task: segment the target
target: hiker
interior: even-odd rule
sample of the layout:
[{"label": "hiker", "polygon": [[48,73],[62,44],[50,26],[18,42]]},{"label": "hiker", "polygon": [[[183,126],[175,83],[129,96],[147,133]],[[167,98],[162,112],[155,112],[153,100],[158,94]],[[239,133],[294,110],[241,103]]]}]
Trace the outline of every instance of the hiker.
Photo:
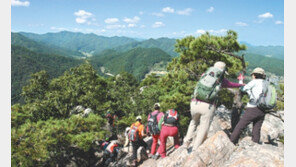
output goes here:
[{"label": "hiker", "polygon": [[235,144],[237,143],[240,135],[243,129],[247,127],[251,122],[253,123],[252,136],[252,141],[259,144],[261,127],[263,123],[265,115],[264,111],[263,111],[257,107],[257,103],[260,95],[263,91],[263,86],[265,77],[265,73],[264,69],[258,67],[256,68],[255,68],[251,74],[252,79],[248,84],[241,88],[241,91],[246,92],[248,95],[250,99],[248,103],[247,104],[245,112],[240,120],[234,129],[230,137],[230,140]]},{"label": "hiker", "polygon": [[160,145],[157,151],[158,153],[152,158],[156,159],[158,158],[158,154],[162,157],[160,158],[165,158],[166,156],[166,141],[169,136],[172,136],[174,139],[174,146],[176,149],[179,148],[180,144],[178,134],[179,120],[179,116],[178,112],[174,109],[171,109],[167,111],[163,117],[163,123],[160,134]]},{"label": "hiker", "polygon": [[192,119],[190,122],[186,136],[184,139],[184,143],[186,144],[186,147],[189,147],[190,142],[196,133],[194,144],[193,142],[193,151],[197,149],[202,143],[206,139],[210,124],[213,118],[214,112],[216,108],[217,99],[217,95],[221,87],[226,88],[235,88],[243,86],[243,84],[234,83],[227,80],[224,76],[225,74],[228,75],[226,65],[223,61],[217,61],[213,67],[208,68],[206,72],[202,74],[202,75],[195,88],[193,97],[190,104],[190,108]]},{"label": "hiker", "polygon": [[131,125],[130,130],[128,136],[130,141],[131,141],[133,149],[132,160],[132,166],[135,166],[137,162],[137,151],[140,146],[143,146],[147,151],[147,145],[143,139],[146,135],[145,133],[144,135],[144,126],[141,122],[142,118],[141,116],[137,116],[136,118],[136,122]]},{"label": "hiker", "polygon": [[158,141],[160,134],[160,130],[158,124],[160,120],[164,115],[163,112],[160,112],[160,105],[159,103],[155,103],[154,106],[154,111],[149,114],[147,120],[148,121],[147,130],[148,135],[152,135],[153,142],[152,143],[151,150],[148,156],[149,157],[151,157],[155,155],[156,151],[156,149]]},{"label": "hiker", "polygon": [[133,150],[129,148],[131,147],[131,146],[128,136],[130,129],[130,127],[127,127],[125,130],[125,134],[124,132],[125,138],[125,143],[123,147],[124,147],[124,151],[129,153],[131,151],[129,150]]},{"label": "hiker", "polygon": [[104,152],[103,155],[103,164],[106,166],[110,165],[108,164],[115,161],[119,151],[118,141],[117,140],[113,140],[111,141],[105,141],[101,144],[101,148],[102,148]]}]

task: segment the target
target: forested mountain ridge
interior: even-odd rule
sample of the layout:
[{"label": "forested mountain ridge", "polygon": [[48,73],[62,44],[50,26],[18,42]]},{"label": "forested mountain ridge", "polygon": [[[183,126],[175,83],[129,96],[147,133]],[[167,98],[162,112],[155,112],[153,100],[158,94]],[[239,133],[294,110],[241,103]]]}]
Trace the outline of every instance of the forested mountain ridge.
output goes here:
[{"label": "forested mountain ridge", "polygon": [[284,46],[255,46],[245,42],[241,42],[241,43],[246,45],[248,50],[244,51],[248,53],[261,55],[268,57],[275,58],[282,60],[284,60]]},{"label": "forested mountain ridge", "polygon": [[145,75],[146,74],[152,69],[154,65],[158,63],[162,63],[165,69],[167,62],[171,61],[171,56],[162,50],[158,48],[142,48],[138,47],[125,52],[119,52],[115,50],[106,50],[100,54],[93,57],[89,59],[94,66],[97,67],[104,66],[110,73],[115,74],[125,71],[132,74],[138,79],[143,79]]},{"label": "forested mountain ridge", "polygon": [[39,41],[36,41],[28,38],[19,33],[11,33],[11,43],[12,45],[24,47],[32,51],[45,54],[52,54],[64,56],[69,57],[83,57],[84,55],[79,52],[60,47],[56,45],[47,44],[43,42]]},{"label": "forested mountain ridge", "polygon": [[43,42],[48,44],[55,45],[75,51],[78,51],[90,53],[98,53],[106,49],[110,49],[118,46],[134,42],[136,42],[136,40],[131,38],[125,37],[116,37],[118,36],[110,37],[99,36],[93,33],[89,34],[85,34],[78,32],[60,31],[62,32],[54,33],[38,34],[21,32],[19,33],[27,37],[36,41]]},{"label": "forested mountain ridge", "polygon": [[12,45],[11,48],[11,90],[12,104],[23,101],[20,95],[23,86],[27,84],[27,80],[29,79],[31,74],[44,70],[49,74],[50,78],[57,77],[65,71],[82,63],[83,61],[68,57],[56,55],[39,53],[38,52],[34,52],[26,48],[19,46]]},{"label": "forested mountain ridge", "polygon": [[164,37],[162,38],[155,39],[151,38],[140,42],[136,42],[124,45],[117,47],[113,48],[116,50],[121,51],[126,51],[135,48],[139,47],[146,48],[157,48],[161,49],[173,57],[179,56],[178,55],[174,50],[174,46],[176,42],[176,39],[164,38]]}]

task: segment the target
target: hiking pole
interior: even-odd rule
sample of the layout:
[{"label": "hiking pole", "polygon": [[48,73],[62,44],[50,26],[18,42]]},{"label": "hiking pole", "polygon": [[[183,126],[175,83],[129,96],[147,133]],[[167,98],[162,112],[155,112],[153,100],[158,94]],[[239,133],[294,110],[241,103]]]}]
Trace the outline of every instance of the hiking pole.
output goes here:
[{"label": "hiking pole", "polygon": [[276,112],[277,111],[273,111],[266,113],[269,114],[280,119],[283,123],[284,121],[282,118],[282,117],[279,116],[272,113],[272,112]]}]

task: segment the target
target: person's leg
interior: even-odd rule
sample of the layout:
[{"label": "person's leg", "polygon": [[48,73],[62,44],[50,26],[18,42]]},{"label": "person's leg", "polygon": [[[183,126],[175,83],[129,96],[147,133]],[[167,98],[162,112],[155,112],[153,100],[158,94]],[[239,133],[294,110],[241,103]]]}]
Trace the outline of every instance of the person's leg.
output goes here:
[{"label": "person's leg", "polygon": [[193,138],[196,130],[197,125],[198,126],[200,118],[200,113],[198,113],[198,107],[197,102],[191,102],[190,106],[191,106],[190,110],[191,112],[192,120],[191,120],[189,125],[188,128],[187,133],[184,139],[184,142],[183,143],[189,144],[188,142]]},{"label": "person's leg", "polygon": [[247,127],[249,123],[250,123],[256,119],[256,114],[254,114],[253,108],[246,108],[246,110],[244,114],[234,129],[230,137],[230,140],[235,144],[237,143],[240,135],[243,129]]},{"label": "person's leg", "polygon": [[134,142],[130,142],[132,143],[133,152],[132,156],[132,160],[137,160],[137,151],[139,147],[139,145],[138,141]]},{"label": "person's leg", "polygon": [[178,135],[178,127],[171,127],[172,137],[173,135],[174,141],[174,146],[176,149],[180,147],[180,143]]},{"label": "person's leg", "polygon": [[162,158],[166,157],[166,141],[168,136],[167,132],[168,132],[167,126],[162,126],[161,132],[160,135],[160,143],[161,141],[159,148],[158,147],[158,152],[161,156]]},{"label": "person's leg", "polygon": [[202,143],[206,138],[210,125],[215,110],[215,106],[207,103],[202,103],[199,108],[199,112],[201,113],[200,124],[198,127],[197,132],[194,143],[193,151],[197,149]]},{"label": "person's leg", "polygon": [[259,113],[261,112],[261,114],[260,115],[262,116],[259,116],[259,118],[254,121],[253,122],[252,137],[252,141],[256,143],[259,143],[260,139],[260,135],[261,129],[264,119],[265,114],[261,111],[260,110]]},{"label": "person's leg", "polygon": [[151,154],[154,155],[156,151],[157,144],[159,136],[159,134],[157,135],[152,135],[153,141],[151,148]]},{"label": "person's leg", "polygon": [[238,108],[234,108],[231,114],[231,131],[232,133],[235,127],[239,121],[240,113]]}]

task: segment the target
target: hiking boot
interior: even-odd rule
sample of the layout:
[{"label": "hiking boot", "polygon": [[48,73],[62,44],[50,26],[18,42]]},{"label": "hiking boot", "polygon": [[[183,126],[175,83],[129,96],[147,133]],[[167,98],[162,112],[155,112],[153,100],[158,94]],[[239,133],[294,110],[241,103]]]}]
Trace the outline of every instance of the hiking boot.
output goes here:
[{"label": "hiking boot", "polygon": [[149,153],[148,156],[148,158],[152,158],[154,155]]},{"label": "hiking boot", "polygon": [[152,159],[156,160],[160,157],[159,154],[156,154],[152,156]]},{"label": "hiking boot", "polygon": [[191,142],[190,141],[186,141],[184,144],[185,148],[188,149],[190,145]]},{"label": "hiking boot", "polygon": [[131,164],[129,165],[133,166],[136,166],[137,162],[137,160],[133,160]]}]

